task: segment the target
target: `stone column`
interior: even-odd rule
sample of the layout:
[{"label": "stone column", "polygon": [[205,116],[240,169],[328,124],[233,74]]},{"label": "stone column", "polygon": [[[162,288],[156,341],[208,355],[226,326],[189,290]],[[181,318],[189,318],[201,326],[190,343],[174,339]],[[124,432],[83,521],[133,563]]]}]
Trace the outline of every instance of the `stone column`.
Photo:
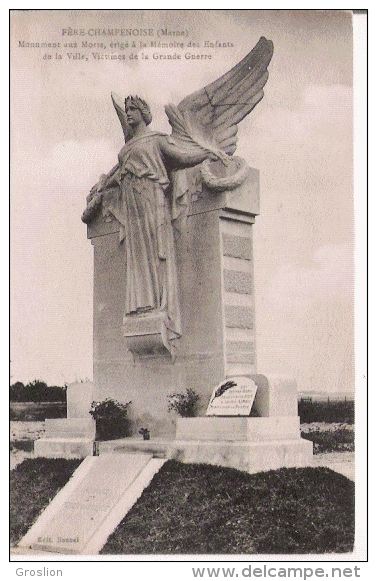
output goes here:
[{"label": "stone column", "polygon": [[[254,285],[253,268],[253,226],[256,216],[259,212],[259,172],[254,169],[249,169],[246,179],[239,187],[219,193],[215,193],[204,187],[201,195],[191,203],[184,237],[178,241],[178,262],[182,276],[182,284],[181,288],[183,324],[187,326],[187,332],[182,339],[186,351],[197,356],[201,353],[205,357],[209,357],[217,351],[220,356],[214,371],[220,383],[224,378],[236,375],[256,374],[255,315]],[[208,397],[212,394],[208,386]],[[212,380],[212,387],[218,382]]]}]

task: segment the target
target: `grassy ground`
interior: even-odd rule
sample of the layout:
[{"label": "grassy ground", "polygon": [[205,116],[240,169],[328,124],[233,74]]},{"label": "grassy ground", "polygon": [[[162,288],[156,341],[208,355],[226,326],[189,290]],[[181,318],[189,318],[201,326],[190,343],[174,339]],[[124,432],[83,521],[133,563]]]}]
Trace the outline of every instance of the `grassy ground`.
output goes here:
[{"label": "grassy ground", "polygon": [[251,475],[233,469],[202,465],[187,465],[168,460],[136,504],[109,538],[101,554],[276,554],[340,553],[352,551],[354,536],[354,483],[343,476],[325,468],[284,469]]},{"label": "grassy ground", "polygon": [[[107,541],[101,554],[269,554],[340,553],[352,551],[354,534],[354,483],[343,476],[325,468],[284,469],[251,475],[233,469],[202,465],[190,465],[168,460],[135,505]],[[11,472],[11,543],[16,543],[26,532],[40,513],[65,483],[79,464],[80,460],[38,459],[26,460]]]},{"label": "grassy ground", "polygon": [[13,545],[22,538],[41,512],[62,487],[66,484],[81,460],[35,458],[25,460],[10,472],[10,540]]},{"label": "grassy ground", "polygon": [[[352,550],[354,525],[353,484],[346,478],[326,468],[288,469],[251,475],[230,469],[201,465],[185,465],[169,461],[163,467],[137,503],[110,538],[103,550],[104,554],[196,554],[305,553],[347,552]],[[54,460],[37,458],[24,461],[11,472],[11,540],[14,544],[22,537],[48,503],[68,480],[80,461]],[[353,449],[354,428],[350,425],[314,423],[301,426],[302,436],[314,441],[315,453],[341,451]],[[29,438],[31,429],[39,433],[43,427],[27,422],[27,430],[22,422],[15,422],[11,431],[13,455],[31,455]]]},{"label": "grassy ground", "polygon": [[347,424],[336,424],[317,423],[313,424],[309,424],[301,425],[301,437],[313,442],[313,453],[315,454],[337,452],[354,452],[355,448],[354,439],[354,426]]}]

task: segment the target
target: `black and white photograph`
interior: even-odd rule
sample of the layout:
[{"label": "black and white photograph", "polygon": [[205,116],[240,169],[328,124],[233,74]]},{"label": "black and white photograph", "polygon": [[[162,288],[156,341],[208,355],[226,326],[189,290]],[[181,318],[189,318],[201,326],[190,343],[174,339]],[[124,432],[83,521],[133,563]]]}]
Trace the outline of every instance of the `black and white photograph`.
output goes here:
[{"label": "black and white photograph", "polygon": [[366,191],[355,187],[355,15],[352,10],[174,9],[11,9],[10,14],[10,258],[11,262],[10,437],[10,560],[40,576],[58,576],[69,561],[185,562],[187,577],[289,577],[289,561],[312,562],[301,576],[360,577],[356,562],[367,560],[366,501],[366,368],[359,364],[357,329],[366,316],[355,317],[358,283],[357,206],[364,208]]}]

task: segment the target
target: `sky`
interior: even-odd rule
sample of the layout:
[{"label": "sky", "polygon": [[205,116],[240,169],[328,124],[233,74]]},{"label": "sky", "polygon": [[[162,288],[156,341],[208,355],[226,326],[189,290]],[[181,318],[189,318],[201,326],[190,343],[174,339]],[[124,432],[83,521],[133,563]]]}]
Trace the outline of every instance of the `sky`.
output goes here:
[{"label": "sky", "polygon": [[[274,41],[275,49],[263,100],[240,125],[237,153],[260,172],[261,209],[254,228],[255,293],[258,373],[295,376],[300,391],[352,391],[354,387],[354,262],[353,125],[352,16],[345,11],[292,11],[214,10],[208,11],[60,10],[52,11],[13,11],[11,21],[11,381],[27,382],[37,378],[56,385],[92,378],[92,330],[93,252],[81,219],[86,197],[100,175],[115,165],[123,135],[109,96],[112,90],[122,96],[135,93],[149,101],[153,115],[152,129],[170,133],[163,106],[170,102],[178,104],[185,96],[221,76],[249,52],[262,35]],[[130,52],[122,49],[81,49],[82,40],[109,44],[108,37],[69,37],[61,33],[68,29],[143,28],[185,30],[188,36],[177,41],[201,43],[200,49],[172,49],[183,55],[187,52],[212,54],[212,60],[155,61],[153,54],[168,51],[149,47],[141,49],[150,59],[111,61],[93,59],[91,53]],[[38,49],[19,46],[19,42],[61,42],[61,48]],[[233,43],[232,47],[204,49],[203,41]],[[68,59],[67,52],[85,54],[85,59]],[[64,48],[62,43],[77,41],[80,48]],[[47,51],[52,59],[42,58]],[[54,58],[57,51],[63,59]]]}]

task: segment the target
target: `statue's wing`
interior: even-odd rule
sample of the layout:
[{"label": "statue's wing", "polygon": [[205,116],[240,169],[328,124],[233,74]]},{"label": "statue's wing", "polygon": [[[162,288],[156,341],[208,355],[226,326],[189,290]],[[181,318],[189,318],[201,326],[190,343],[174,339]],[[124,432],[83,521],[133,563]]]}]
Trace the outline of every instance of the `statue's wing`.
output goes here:
[{"label": "statue's wing", "polygon": [[231,156],[236,148],[237,136],[237,124],[245,118],[254,108],[264,95],[263,88],[269,78],[267,69],[273,54],[273,43],[262,36],[254,49],[241,61],[229,71],[217,80],[182,100],[177,107],[171,104],[165,107],[166,112],[173,130],[172,139],[188,146],[191,139],[194,149],[201,148],[217,154],[219,150]]},{"label": "statue's wing", "polygon": [[121,124],[124,135],[125,141],[126,143],[132,136],[132,130],[127,122],[126,113],[123,104],[122,99],[116,94],[112,91],[111,96],[114,107],[116,111]]}]

